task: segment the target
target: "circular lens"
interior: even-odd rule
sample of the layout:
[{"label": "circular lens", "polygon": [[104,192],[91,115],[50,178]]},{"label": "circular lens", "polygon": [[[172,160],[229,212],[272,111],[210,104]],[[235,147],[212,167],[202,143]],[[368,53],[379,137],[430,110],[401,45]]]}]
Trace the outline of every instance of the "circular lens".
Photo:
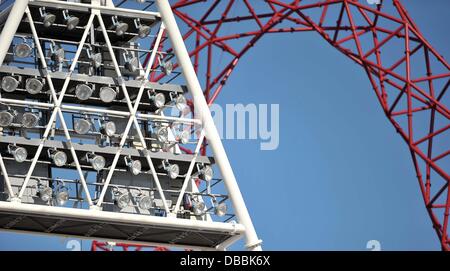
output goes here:
[{"label": "circular lens", "polygon": [[130,162],[129,167],[130,170],[133,175],[137,175],[141,173],[142,165],[140,161],[138,160],[134,160]]},{"label": "circular lens", "polygon": [[187,144],[189,141],[190,136],[190,132],[188,130],[184,130],[182,131],[181,131],[178,137],[179,142],[181,142],[183,144]]},{"label": "circular lens", "polygon": [[179,111],[183,111],[186,107],[187,105],[187,101],[183,94],[182,96],[181,94],[179,95],[178,95],[175,102],[176,102],[176,106]]},{"label": "circular lens", "polygon": [[135,57],[131,58],[128,62],[126,62],[125,66],[128,71],[132,73],[136,72],[137,71],[139,66],[139,62],[137,58]]},{"label": "circular lens", "polygon": [[14,52],[15,56],[21,58],[25,58],[30,56],[32,52],[32,50],[31,46],[26,43],[22,43],[17,45],[14,47]]},{"label": "circular lens", "polygon": [[131,199],[129,193],[119,193],[121,194],[117,196],[115,201],[116,201],[117,206],[121,209],[127,208]]},{"label": "circular lens", "polygon": [[159,127],[156,132],[156,136],[158,141],[163,142],[169,141],[168,140],[168,131],[167,127]]},{"label": "circular lens", "polygon": [[201,174],[203,179],[207,181],[211,181],[213,177],[214,173],[212,167],[207,165],[202,169],[202,174]]},{"label": "circular lens", "polygon": [[91,87],[85,84],[80,84],[76,86],[75,94],[78,99],[81,100],[86,100],[90,98],[92,94],[93,91]]},{"label": "circular lens", "polygon": [[96,68],[99,68],[101,66],[102,62],[102,57],[101,53],[96,53],[91,56],[91,61],[92,65]]},{"label": "circular lens", "polygon": [[58,151],[53,154],[53,161],[56,166],[60,167],[65,165],[67,161],[67,155],[64,153],[66,152]]},{"label": "circular lens", "polygon": [[64,61],[65,53],[64,49],[62,48],[58,48],[51,54],[51,58],[54,62],[61,63]]},{"label": "circular lens", "polygon": [[196,201],[194,201],[193,204],[193,208],[194,214],[198,216],[198,215],[202,215],[205,208],[206,207],[204,202]]},{"label": "circular lens", "polygon": [[26,90],[31,94],[37,94],[41,92],[43,88],[43,84],[42,81],[36,78],[30,78],[26,80]]},{"label": "circular lens", "polygon": [[142,25],[139,27],[138,34],[140,38],[144,38],[148,36],[150,33],[151,29],[152,28],[146,25]]},{"label": "circular lens", "polygon": [[68,30],[72,30],[77,26],[79,22],[79,18],[74,16],[69,16],[67,20],[66,21],[67,28]]},{"label": "circular lens", "polygon": [[74,125],[74,129],[76,133],[81,134],[85,134],[89,132],[91,128],[91,122],[85,119],[79,119],[75,121]]},{"label": "circular lens", "polygon": [[98,171],[102,170],[105,166],[106,162],[104,157],[96,155],[91,160],[91,164],[93,168],[97,171]]},{"label": "circular lens", "polygon": [[217,205],[216,205],[214,209],[215,210],[215,214],[218,216],[222,216],[226,215],[227,209],[227,205],[225,203],[221,203]]},{"label": "circular lens", "polygon": [[173,69],[173,63],[170,61],[168,61],[164,63],[163,67],[163,71],[166,75],[170,75],[172,73]]},{"label": "circular lens", "polygon": [[99,95],[101,100],[106,103],[110,103],[111,102],[116,98],[117,92],[113,89],[109,87],[103,87],[99,89],[101,90],[100,91]]},{"label": "circular lens", "polygon": [[51,187],[44,187],[39,190],[39,196],[42,201],[48,202],[52,197],[53,191]]},{"label": "circular lens", "polygon": [[11,125],[14,119],[14,118],[13,114],[7,111],[4,111],[0,112],[0,126],[2,127],[6,127]]},{"label": "circular lens", "polygon": [[1,87],[2,85],[2,89],[7,92],[12,92],[16,90],[19,84],[18,80],[11,76],[5,76],[4,78],[3,76]]},{"label": "circular lens", "polygon": [[158,108],[160,108],[164,106],[165,104],[165,98],[164,94],[160,93],[158,93],[151,96],[150,97],[150,98],[155,106]]},{"label": "circular lens", "polygon": [[17,147],[12,153],[15,160],[15,161],[20,163],[25,161],[27,157],[27,150],[25,148],[21,147]]},{"label": "circular lens", "polygon": [[167,171],[168,174],[171,179],[176,179],[178,177],[179,173],[179,166],[176,164],[172,164],[168,166]]},{"label": "circular lens", "polygon": [[66,191],[61,191],[57,193],[56,200],[58,205],[61,206],[65,205],[69,199],[69,193]]},{"label": "circular lens", "polygon": [[116,35],[121,36],[126,32],[128,28],[128,24],[127,23],[119,22],[116,26]]},{"label": "circular lens", "polygon": [[110,121],[106,122],[103,122],[102,125],[102,132],[106,134],[108,136],[113,136],[116,132],[116,126],[114,122]]},{"label": "circular lens", "polygon": [[149,210],[152,206],[152,199],[148,196],[140,196],[138,199],[138,204],[139,208],[145,210]]},{"label": "circular lens", "polygon": [[39,117],[36,114],[28,112],[26,113],[24,113],[22,117],[22,126],[26,128],[32,128],[36,127],[39,121]]},{"label": "circular lens", "polygon": [[55,22],[56,18],[57,17],[53,14],[48,13],[44,15],[44,17],[43,21],[44,27],[49,27]]}]

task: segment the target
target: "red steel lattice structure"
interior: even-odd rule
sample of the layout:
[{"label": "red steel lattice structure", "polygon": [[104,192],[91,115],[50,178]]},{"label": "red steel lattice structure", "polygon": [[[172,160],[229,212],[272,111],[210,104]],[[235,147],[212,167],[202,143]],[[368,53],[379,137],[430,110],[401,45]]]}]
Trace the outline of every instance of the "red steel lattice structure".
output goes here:
[{"label": "red steel lattice structure", "polygon": [[[289,1],[267,0],[261,1],[179,0],[172,4],[174,12],[185,25],[184,39],[188,47],[197,73],[204,83],[204,93],[209,105],[215,101],[238,63],[247,52],[266,34],[304,32],[316,32],[331,45],[364,69],[378,101],[385,115],[409,148],[425,205],[443,250],[450,250],[448,228],[450,201],[448,162],[450,150],[448,145],[449,119],[448,99],[445,95],[450,83],[449,65],[441,55],[427,41],[399,0],[385,1],[366,0],[362,1],[350,0],[303,1],[299,0]],[[154,81],[162,80],[164,76],[156,73],[151,75]],[[161,48],[171,52],[170,45],[166,43],[166,48]]]}]

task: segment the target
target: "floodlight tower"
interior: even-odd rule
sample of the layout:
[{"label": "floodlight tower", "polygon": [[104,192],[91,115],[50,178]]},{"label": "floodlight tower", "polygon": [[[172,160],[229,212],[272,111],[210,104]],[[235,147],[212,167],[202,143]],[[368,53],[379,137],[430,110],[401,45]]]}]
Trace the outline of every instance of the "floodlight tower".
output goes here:
[{"label": "floodlight tower", "polygon": [[[167,0],[157,0],[155,11],[115,7],[111,1],[94,0],[90,1],[19,0],[4,9],[0,15],[0,23],[4,22],[0,39],[0,108],[0,169],[0,229],[7,231],[23,231],[41,234],[60,235],[146,245],[208,250],[223,250],[245,235],[248,250],[261,250],[261,242],[257,236],[199,83],[170,6]],[[213,152],[212,158],[199,152],[206,137]],[[150,73],[173,77],[169,82],[149,81]],[[160,51],[162,41],[173,45],[173,52]],[[196,112],[190,112],[186,97],[191,98]],[[190,154],[180,152],[184,145],[191,146],[193,150]],[[178,62],[181,72],[172,70],[174,59]],[[222,178],[215,178],[214,169],[218,169]],[[142,63],[148,53],[148,64],[145,68]],[[149,45],[150,49],[142,49],[141,43]],[[228,199],[232,204],[233,209],[227,208]]]}]

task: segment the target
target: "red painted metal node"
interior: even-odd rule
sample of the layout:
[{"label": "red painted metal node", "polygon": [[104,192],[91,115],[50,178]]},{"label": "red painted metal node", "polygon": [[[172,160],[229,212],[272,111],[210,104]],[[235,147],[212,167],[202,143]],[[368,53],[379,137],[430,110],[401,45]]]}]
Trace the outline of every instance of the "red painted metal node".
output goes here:
[{"label": "red painted metal node", "polygon": [[[216,100],[240,59],[266,34],[305,32],[310,31],[315,32],[328,43],[363,68],[367,76],[378,101],[386,117],[406,143],[410,151],[423,200],[443,250],[450,250],[449,228],[450,196],[448,167],[450,150],[448,144],[449,122],[450,112],[448,106],[449,99],[445,95],[450,84],[450,67],[443,57],[435,50],[425,38],[400,1],[396,0],[386,1],[380,0],[377,5],[365,0],[286,1],[272,0],[256,1],[180,0],[173,3],[172,7],[184,32],[183,37],[190,52],[195,69],[203,84],[205,97],[210,105]],[[164,74],[155,72],[151,74],[151,80],[158,81],[168,77]],[[171,53],[170,45],[167,41],[161,49]]]},{"label": "red painted metal node", "polygon": [[156,247],[139,245],[126,243],[115,243],[107,242],[93,241],[91,245],[91,251],[140,251],[144,248],[154,249],[152,250],[155,251],[168,251],[168,249],[164,247]]}]

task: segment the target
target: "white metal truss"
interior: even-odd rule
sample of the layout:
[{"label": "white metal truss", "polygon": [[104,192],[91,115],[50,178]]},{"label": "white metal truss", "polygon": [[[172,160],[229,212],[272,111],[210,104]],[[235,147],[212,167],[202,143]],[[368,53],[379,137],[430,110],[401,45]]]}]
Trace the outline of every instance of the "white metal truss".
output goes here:
[{"label": "white metal truss", "polygon": [[[130,11],[110,6],[102,6],[99,0],[93,0],[91,4],[71,3],[63,3],[69,6],[89,7],[91,13],[61,89],[57,93],[53,82],[52,73],[49,69],[37,30],[30,10],[27,6],[24,12],[28,20],[45,79],[48,85],[52,99],[52,103],[25,101],[0,97],[0,103],[35,106],[51,110],[51,114],[39,144],[18,194],[13,193],[10,179],[2,156],[0,154],[0,167],[11,203],[0,202],[0,210],[21,210],[36,214],[59,215],[65,215],[84,218],[97,217],[100,221],[129,222],[139,222],[150,225],[164,225],[173,227],[202,230],[217,230],[236,234],[219,245],[215,249],[225,249],[239,238],[242,233],[247,238],[246,247],[250,250],[261,250],[261,242],[258,238],[229,162],[194,70],[180,32],[178,28],[169,4],[167,0],[156,0],[160,13],[155,13],[133,10],[136,16],[151,14],[162,19],[160,27],[152,48],[149,63],[142,77],[140,86],[133,104],[126,85],[112,44],[108,35],[108,31],[102,17],[102,11]],[[58,117],[80,181],[84,197],[91,210],[85,210],[44,206],[37,206],[20,203],[37,164],[45,143],[48,139]],[[166,213],[167,217],[141,216],[101,211],[105,197],[132,126],[134,126],[152,177]],[[87,181],[75,149],[72,143],[72,139],[62,112],[77,112],[100,113],[127,118],[126,125],[110,166],[106,169],[108,173],[103,182],[99,196],[95,201],[90,194]],[[117,81],[124,96],[128,111],[93,108],[63,104],[63,100],[66,94],[77,64],[95,20],[97,20],[112,62]],[[194,124],[201,125],[200,134],[179,194],[174,207],[168,206],[164,192],[144,136],[140,128],[138,120],[162,120],[172,122]],[[239,223],[224,223],[207,221],[194,221],[176,218],[179,212],[183,197],[189,185],[195,186],[192,175],[204,139],[207,138],[223,177]],[[144,93],[146,84],[150,82],[148,78],[157,57],[159,47],[163,33],[167,33],[173,47],[175,55],[179,63],[196,108],[194,119],[179,117],[166,116],[162,114],[144,114],[137,111]],[[11,42],[6,45],[0,43],[0,66]],[[8,36],[12,42],[15,31],[2,31],[1,37]],[[36,0],[36,2],[61,3],[53,0]],[[14,29],[14,22],[12,18],[7,25]],[[29,1],[18,0],[22,4]],[[20,17],[16,13],[12,16]]]}]

